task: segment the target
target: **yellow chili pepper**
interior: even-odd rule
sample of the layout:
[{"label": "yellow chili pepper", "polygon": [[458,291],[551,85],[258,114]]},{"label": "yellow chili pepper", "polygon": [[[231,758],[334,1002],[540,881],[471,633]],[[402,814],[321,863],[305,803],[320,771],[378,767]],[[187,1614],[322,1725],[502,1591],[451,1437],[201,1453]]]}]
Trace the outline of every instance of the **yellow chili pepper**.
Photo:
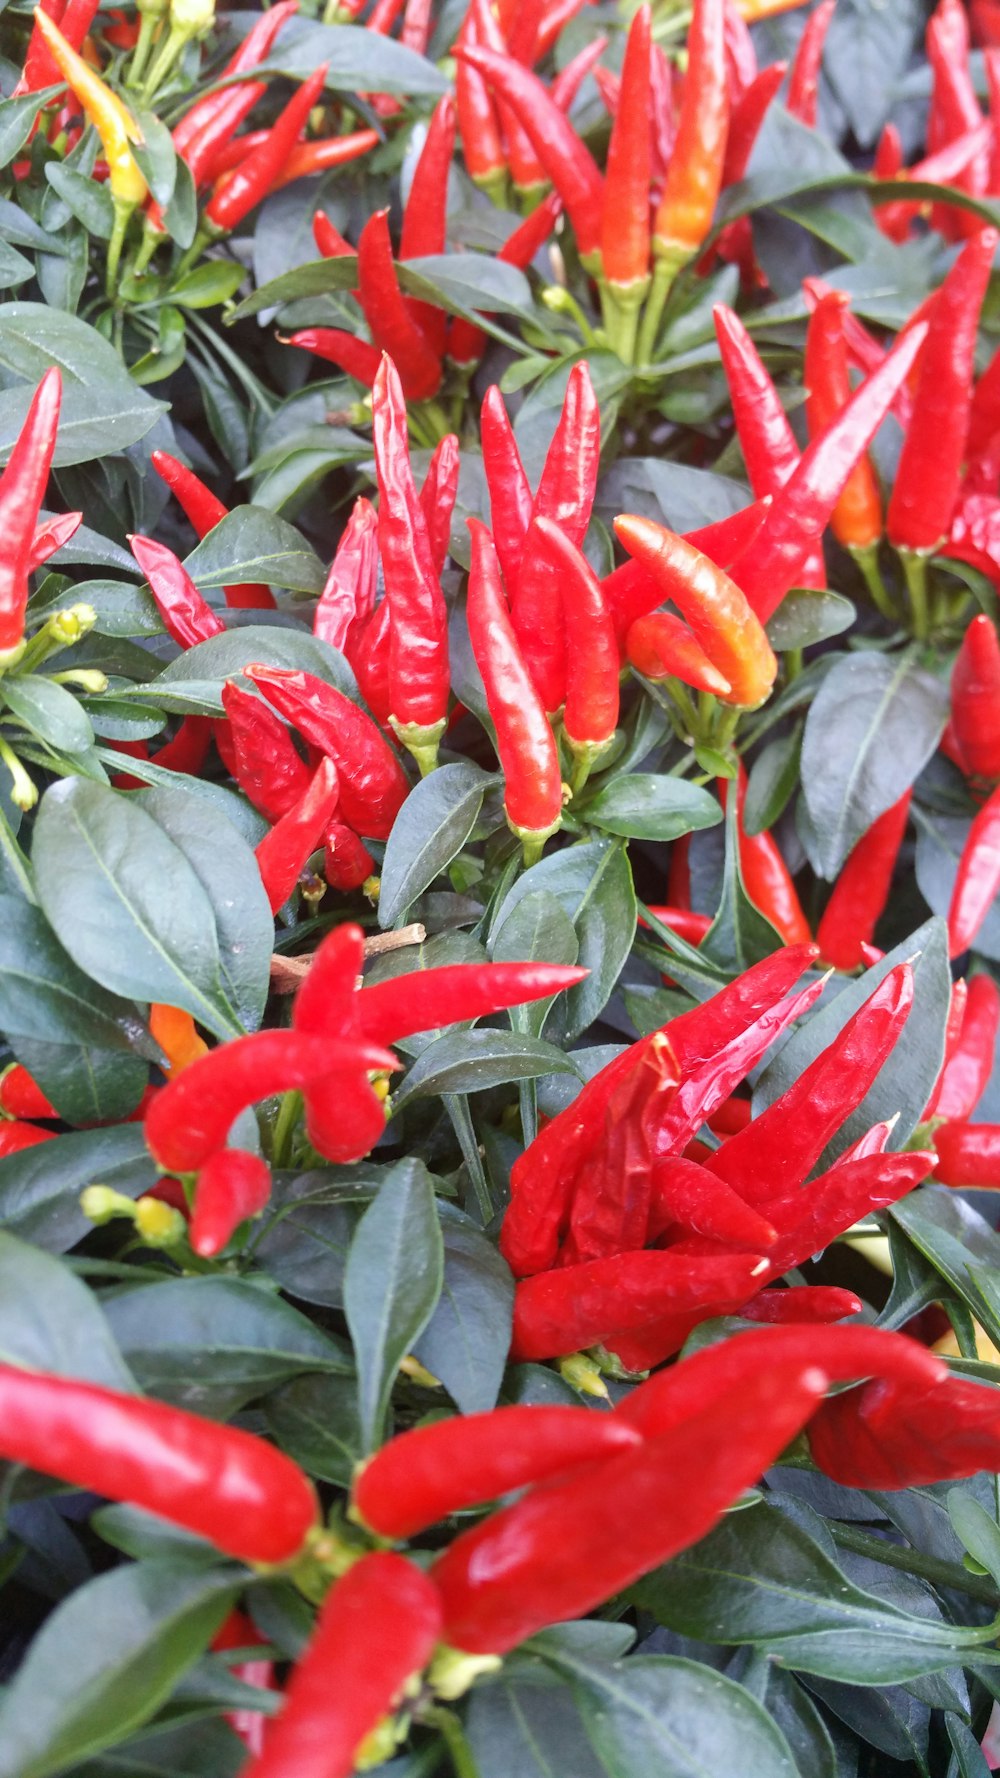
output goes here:
[{"label": "yellow chili pepper", "polygon": [[133,208],[144,200],[148,191],[147,183],[133,155],[130,143],[142,143],[143,138],[138,126],[121,100],[71,47],[57,27],[39,7],[35,14],[35,23],[60,72],[82,105],[88,120],[97,130],[109,168],[109,185],[113,198],[120,204]]},{"label": "yellow chili pepper", "polygon": [[150,1008],[149,1029],[167,1058],[168,1064],[163,1071],[171,1078],[208,1051],[208,1046],[198,1034],[191,1015],[184,1010],[156,1002]]}]

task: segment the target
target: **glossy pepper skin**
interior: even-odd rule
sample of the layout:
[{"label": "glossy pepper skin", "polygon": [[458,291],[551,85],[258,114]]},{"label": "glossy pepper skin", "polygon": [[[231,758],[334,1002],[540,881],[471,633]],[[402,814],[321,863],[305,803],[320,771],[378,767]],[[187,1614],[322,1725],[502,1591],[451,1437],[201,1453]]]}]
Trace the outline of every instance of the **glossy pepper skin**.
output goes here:
[{"label": "glossy pepper skin", "polygon": [[28,1121],[15,1120],[0,1122],[0,1159],[38,1145],[44,1142],[55,1138],[56,1132],[40,1129]]},{"label": "glossy pepper skin", "polygon": [[311,1483],[298,1466],[274,1447],[247,1433],[141,1397],[125,1395],[74,1379],[0,1366],[0,1452],[7,1461],[19,1462],[87,1490],[161,1515],[239,1560],[264,1566],[292,1561],[318,1523],[318,1506]]},{"label": "glossy pepper skin", "polygon": [[619,662],[613,622],[605,604],[600,583],[581,551],[567,537],[553,520],[541,517],[534,519],[532,528],[542,550],[560,575],[567,644],[567,689],[563,715],[563,732],[574,755],[585,760],[588,768],[606,752],[615,733],[619,711]]},{"label": "glossy pepper skin", "polygon": [[225,1148],[213,1155],[199,1173],[189,1235],[194,1252],[203,1257],[213,1257],[222,1251],[239,1225],[265,1208],[270,1198],[271,1182],[269,1168],[260,1157],[245,1150]]},{"label": "glossy pepper skin", "polygon": [[635,13],[627,36],[620,97],[609,146],[602,223],[601,254],[603,275],[617,296],[639,302],[646,289],[650,262],[649,194],[651,163],[650,91],[651,11],[645,4]]},{"label": "glossy pepper skin", "polygon": [[401,766],[379,729],[361,709],[333,687],[310,673],[251,664],[243,671],[269,702],[315,746],[328,755],[337,767],[341,782],[341,809],[343,818],[354,831],[367,838],[386,839],[410,787]]},{"label": "glossy pepper skin", "polygon": [[337,808],[339,799],[339,778],[332,760],[327,757],[322,759],[303,795],[287,809],[255,848],[255,855],[263,886],[273,913],[277,913],[293,892],[299,877],[313,851],[323,844],[325,834]]},{"label": "glossy pepper skin", "polygon": [[443,1601],[443,1635],[449,1643],[473,1653],[505,1653],[548,1623],[581,1615],[706,1534],[724,1510],[769,1465],[808,1418],[825,1389],[826,1376],[806,1358],[776,1364],[737,1391],[721,1392],[707,1384],[700,1408],[672,1428],[670,1434],[526,1496],[455,1540],[430,1570]]},{"label": "glossy pepper skin", "polygon": [[908,822],[911,793],[908,789],[901,798],[878,818],[856,844],[842,867],[817,929],[817,942],[824,960],[838,969],[847,970],[860,966],[864,960],[863,946],[871,943],[877,923],[887,905],[894,871]]},{"label": "glossy pepper skin", "polygon": [[386,211],[376,211],[367,222],[358,240],[358,295],[376,346],[390,356],[398,372],[406,399],[417,401],[432,397],[440,386],[442,374],[440,357],[409,308],[401,290],[393,259]]},{"label": "glossy pepper skin", "polygon": [[688,42],[688,61],[678,131],[653,229],[653,253],[674,271],[697,253],[710,229],[722,179],[730,112],[726,66],[723,0],[695,0]]},{"label": "glossy pepper skin", "polygon": [[128,539],[133,555],[146,578],[167,633],[185,650],[224,631],[224,626],[203,598],[181,562],[166,546],[140,535],[131,535]]},{"label": "glossy pepper skin", "polygon": [[777,663],[764,630],[737,584],[723,571],[683,539],[650,520],[634,515],[623,515],[613,522],[616,534],[631,556],[645,567],[660,586],[662,599],[672,599],[690,626],[701,648],[732,688],[724,701],[740,707],[755,707],[765,700],[776,677]]},{"label": "glossy pepper skin", "polygon": [[[925,1116],[935,1115],[948,1119],[967,1119],[984,1093],[992,1072],[998,1032],[1000,1028],[1000,990],[990,975],[977,974],[968,978],[959,1006],[958,1028],[952,1037],[950,1022],[944,1067]],[[0,1086],[0,1104],[4,1103],[2,1086]]]},{"label": "glossy pepper skin", "polygon": [[[200,540],[204,538],[228,513],[228,509],[193,472],[164,450],[151,453],[152,467],[174,494]],[[274,599],[268,587],[257,582],[225,587],[226,604],[235,608],[274,609]]]},{"label": "glossy pepper skin", "polygon": [[757,1253],[721,1251],[690,1256],[650,1249],[615,1254],[543,1272],[521,1281],[517,1286],[511,1350],[512,1362],[541,1361],[599,1345],[617,1346],[618,1337],[641,1331],[668,1316],[693,1324],[713,1316],[734,1312],[755,1290],[762,1257]]},{"label": "glossy pepper skin", "polygon": [[23,635],[36,528],[45,493],[56,442],[61,399],[61,374],[55,366],[46,371],[33,395],[28,411],[0,480],[0,522],[4,545],[0,558],[0,663],[19,651]]},{"label": "glossy pepper skin", "polygon": [[810,1424],[808,1434],[811,1455],[823,1473],[849,1487],[889,1491],[971,1476],[982,1470],[995,1471],[1000,1465],[1000,1422],[994,1390],[960,1376],[948,1375],[921,1387],[874,1380],[825,1402]]},{"label": "glossy pepper skin", "polygon": [[242,1772],[246,1778],[350,1778],[367,1737],[402,1699],[408,1684],[427,1665],[441,1634],[442,1612],[434,1581],[404,1557],[391,1552],[376,1552],[361,1556],[327,1595],[311,1638],[293,1671],[282,1710],[270,1726],[262,1752]]},{"label": "glossy pepper skin", "polygon": [[143,141],[141,132],[125,105],[76,52],[46,14],[38,8],[34,23],[59,71],[83,106],[88,120],[96,129],[109,170],[109,188],[116,202],[129,209],[142,202],[149,188],[132,152],[132,144]]},{"label": "glossy pepper skin", "polygon": [[273,825],[308,791],[312,776],[305,761],[296,749],[286,726],[263,699],[255,696],[233,681],[227,681],[222,690],[222,700],[228,722],[233,754],[231,770],[240,788],[257,810]]},{"label": "glossy pepper skin", "polygon": [[812,935],[791,875],[776,842],[769,832],[751,835],[746,832],[743,820],[743,810],[746,794],[746,776],[741,762],[736,783],[721,781],[720,789],[726,803],[730,794],[735,794],[737,805],[737,834],[740,869],[747,896],[775,928],[786,945],[810,943]]},{"label": "glossy pepper skin", "polygon": [[972,946],[1000,888],[1000,788],[996,788],[974,818],[963,848],[953,889],[948,916],[949,944],[950,955],[954,958]]},{"label": "glossy pepper skin", "polygon": [[686,626],[670,612],[655,611],[637,619],[627,629],[625,644],[625,655],[629,665],[644,677],[656,682],[663,679],[676,678],[698,690],[705,691],[726,700],[732,689],[729,681],[717,669]]},{"label": "glossy pepper skin", "polygon": [[532,857],[539,856],[545,841],[561,825],[562,785],[557,747],[546,714],[523,657],[508,614],[495,546],[488,530],[478,520],[468,520],[472,541],[472,560],[467,599],[467,618],[472,649],[481,673],[505,779],[504,802],[508,822]]},{"label": "glossy pepper skin", "polygon": [[306,79],[285,107],[262,145],[251,153],[213,195],[205,211],[205,223],[215,235],[231,232],[270,191],[324,87],[328,68],[324,63]]},{"label": "glossy pepper skin", "polygon": [[967,244],[937,294],[921,356],[913,415],[905,437],[887,515],[887,534],[895,548],[916,552],[932,552],[948,533],[957,499],[968,432],[978,319],[999,237],[995,230],[985,229]]},{"label": "glossy pepper skin", "polygon": [[953,1188],[995,1190],[1000,1184],[1000,1127],[993,1125],[980,1125],[956,1119],[943,1125],[932,1138],[938,1159],[935,1175]]},{"label": "glossy pepper skin", "polygon": [[952,725],[965,768],[969,775],[989,781],[1000,779],[1000,645],[994,625],[986,615],[980,613],[970,621],[952,670],[951,681]]},{"label": "glossy pepper skin", "polygon": [[332,363],[349,376],[371,390],[381,362],[381,353],[377,347],[341,329],[318,327],[298,330],[288,338],[286,343],[296,346]]},{"label": "glossy pepper skin", "polygon": [[[821,298],[812,313],[807,330],[805,359],[806,407],[810,437],[817,437],[846,406],[852,393],[847,345],[842,318],[848,301],[841,293],[831,292]],[[867,550],[876,545],[882,533],[882,504],[875,472],[867,456],[862,456],[852,471],[831,516],[830,525],[835,537],[845,548]]]},{"label": "glossy pepper skin", "polygon": [[452,1418],[416,1428],[391,1440],[356,1473],[352,1486],[352,1514],[379,1536],[402,1541],[455,1512],[551,1477],[579,1464],[597,1461],[638,1443],[638,1435],[623,1427],[615,1417],[580,1408],[531,1405],[496,1409],[490,1412]]}]

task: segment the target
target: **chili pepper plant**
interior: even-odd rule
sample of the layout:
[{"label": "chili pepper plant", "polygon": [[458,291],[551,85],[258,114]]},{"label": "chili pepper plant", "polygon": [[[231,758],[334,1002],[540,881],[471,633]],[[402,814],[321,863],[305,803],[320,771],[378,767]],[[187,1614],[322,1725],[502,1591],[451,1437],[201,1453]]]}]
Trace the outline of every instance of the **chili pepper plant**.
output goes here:
[{"label": "chili pepper plant", "polygon": [[1000,8],[990,0],[654,0],[294,0],[217,12],[210,0],[9,0],[0,37],[0,1778],[694,1778],[982,1778],[1000,1767],[1000,537]]}]

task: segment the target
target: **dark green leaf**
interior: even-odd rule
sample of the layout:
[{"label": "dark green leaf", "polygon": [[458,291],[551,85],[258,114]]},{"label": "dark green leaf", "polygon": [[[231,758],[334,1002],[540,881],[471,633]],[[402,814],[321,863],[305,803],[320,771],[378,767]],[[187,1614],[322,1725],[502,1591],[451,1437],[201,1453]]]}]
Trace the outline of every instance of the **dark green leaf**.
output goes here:
[{"label": "dark green leaf", "polygon": [[524,898],[541,890],[557,899],[575,926],[579,944],[578,962],[590,971],[587,978],[558,998],[550,1018],[552,1032],[558,1031],[560,1041],[571,1041],[598,1017],[609,999],[631,947],[635,931],[636,905],[628,859],[624,848],[616,841],[602,840],[578,844],[548,856],[519,877],[499,908],[495,924],[505,921]]},{"label": "dark green leaf", "polygon": [[148,1151],[140,1125],[128,1124],[112,1129],[74,1132],[0,1160],[0,1227],[53,1253],[66,1252],[93,1229],[79,1205],[80,1193],[90,1183],[102,1183],[135,1198],[156,1183],[157,1170]]},{"label": "dark green leaf", "polygon": [[45,677],[26,675],[8,680],[4,687],[4,701],[14,718],[41,741],[61,752],[74,753],[93,745],[94,735],[92,725],[78,700],[69,690]]},{"label": "dark green leaf", "polygon": [[743,816],[744,830],[751,836],[768,830],[780,817],[797,786],[802,731],[797,728],[789,734],[767,744],[755,760],[749,774]]},{"label": "dark green leaf", "polygon": [[349,1486],[354,1468],[363,1453],[358,1413],[357,1389],[354,1380],[335,1375],[319,1373],[300,1377],[269,1395],[265,1408],[269,1428],[277,1443],[313,1476],[345,1487]]},{"label": "dark green leaf", "polygon": [[784,598],[766,627],[769,640],[775,652],[785,652],[811,646],[841,633],[850,628],[857,615],[854,605],[846,598],[828,590],[792,589]]},{"label": "dark green leaf", "polygon": [[904,1229],[907,1236],[968,1307],[995,1344],[1000,1345],[1000,1295],[995,1282],[1000,1261],[1000,1239],[987,1221],[968,1202],[944,1186],[928,1185],[892,1208],[892,1219]]},{"label": "dark green leaf", "polygon": [[118,353],[95,329],[68,313],[42,303],[14,302],[0,305],[0,367],[24,381],[24,389],[6,390],[0,434],[0,457],[6,459],[22,425],[31,396],[46,368],[57,363],[63,377],[63,395],[55,457],[56,467],[87,462],[135,444],[153,427],[164,408],[134,385]]},{"label": "dark green leaf", "polygon": [[136,1386],[94,1295],[66,1265],[37,1247],[0,1232],[0,1358],[5,1363],[77,1378],[128,1392]]},{"label": "dark green leaf", "polygon": [[414,1344],[415,1355],[443,1384],[462,1413],[485,1412],[496,1406],[510,1343],[514,1285],[508,1268],[494,1245],[470,1220],[451,1207],[440,1206],[444,1247],[444,1281],[440,1299],[426,1328]]},{"label": "dark green leaf", "polygon": [[186,559],[185,567],[201,591],[241,582],[262,582],[299,593],[319,595],[326,577],[323,567],[298,530],[268,510],[248,505],[239,507],[220,521]]},{"label": "dark green leaf", "polygon": [[719,802],[707,791],[680,778],[653,774],[632,773],[614,779],[580,810],[584,820],[615,834],[650,840],[668,841],[677,839],[690,832],[715,825],[723,818]]},{"label": "dark green leaf", "polygon": [[394,925],[462,850],[474,828],[491,779],[476,766],[465,762],[445,765],[420,781],[406,800],[393,825],[380,873],[379,922],[384,929]]},{"label": "dark green leaf", "polygon": [[401,1087],[393,1094],[392,1105],[395,1113],[412,1100],[432,1094],[453,1093],[474,1093],[513,1081],[533,1079],[553,1073],[574,1073],[574,1061],[554,1044],[509,1031],[477,1028],[451,1032],[435,1040],[424,1049],[409,1071]]}]

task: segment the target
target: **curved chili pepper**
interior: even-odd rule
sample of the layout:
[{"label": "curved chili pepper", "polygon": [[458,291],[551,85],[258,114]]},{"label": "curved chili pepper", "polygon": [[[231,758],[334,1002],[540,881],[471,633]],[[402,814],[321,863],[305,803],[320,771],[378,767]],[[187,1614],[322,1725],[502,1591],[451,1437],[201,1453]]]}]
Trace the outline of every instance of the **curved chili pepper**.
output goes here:
[{"label": "curved chili pepper", "polygon": [[589,973],[585,968],[541,963],[503,963],[446,965],[395,977],[364,987],[354,999],[355,1015],[364,1038],[373,1043],[398,1042],[408,1036],[499,1012],[508,1008],[548,998],[579,983]]},{"label": "curved chili pepper", "polygon": [[60,371],[54,366],[47,370],[38,384],[0,480],[0,526],[4,542],[0,558],[0,661],[19,650],[23,638],[25,615],[29,589],[28,580],[40,508],[44,498],[56,442],[62,390]]},{"label": "curved chili pepper", "polygon": [[149,1027],[151,1034],[166,1058],[162,1071],[169,1077],[176,1075],[208,1051],[208,1046],[198,1033],[191,1014],[182,1009],[155,1002],[150,1008]]},{"label": "curved chili pepper", "polygon": [[763,1290],[740,1310],[741,1317],[771,1325],[817,1325],[840,1322],[861,1312],[865,1304],[852,1292],[837,1286],[794,1286],[785,1288]]},{"label": "curved chili pepper", "polygon": [[129,211],[146,197],[148,186],[132,151],[132,142],[142,143],[142,132],[124,104],[76,52],[47,14],[39,9],[34,16],[35,26],[59,71],[82,105],[88,120],[97,131],[109,170],[109,188],[116,203]]},{"label": "curved chili pepper", "polygon": [[730,119],[722,177],[723,188],[738,183],[746,174],[752,151],[768,110],[780,87],[787,69],[787,63],[779,61],[764,68],[757,74],[733,107]]},{"label": "curved chili pepper", "polygon": [[[221,71],[219,79],[224,82],[250,72],[265,60],[283,26],[298,10],[298,0],[279,0],[276,4],[256,18],[251,28]],[[222,100],[245,89],[241,86],[210,93],[197,101],[185,114],[173,132],[173,141],[176,152],[183,155],[193,138],[220,109]],[[260,88],[255,97],[262,97],[267,85],[263,83],[249,83]]]},{"label": "curved chili pepper", "polygon": [[[780,934],[785,945],[809,943],[812,935],[790,873],[777,845],[769,831],[749,836],[742,821],[746,794],[746,774],[741,761],[736,785],[738,846],[740,870],[747,896]],[[724,802],[728,803],[731,785],[723,780],[720,787]]]},{"label": "curved chili pepper", "polygon": [[131,533],[128,540],[133,555],[146,579],[167,633],[185,650],[223,632],[225,627],[205,601],[181,562],[167,547],[147,537]]},{"label": "curved chili pepper", "polygon": [[358,289],[360,302],[377,346],[391,358],[398,372],[406,399],[421,400],[434,396],[440,386],[442,374],[440,356],[412,316],[400,288],[393,260],[386,210],[371,214],[361,233],[358,244]]},{"label": "curved chili pepper", "polygon": [[307,351],[333,364],[367,388],[372,389],[382,359],[382,353],[379,348],[343,330],[322,327],[297,330],[283,342]]},{"label": "curved chili pepper", "polygon": [[610,747],[617,726],[619,710],[619,658],[613,623],[606,607],[598,579],[583,554],[553,521],[541,516],[534,519],[531,528],[560,578],[567,646],[567,687],[562,729],[576,760],[573,788],[580,789],[588,773]]},{"label": "curved chili pepper", "polygon": [[275,823],[304,796],[311,782],[310,770],[295,748],[287,728],[261,698],[255,697],[230,680],[222,688],[222,701],[229,723],[230,737],[234,751],[232,774],[251,803],[270,823]]},{"label": "curved chili pepper", "polygon": [[1000,1185],[1000,1126],[993,1124],[976,1125],[962,1120],[951,1120],[936,1131],[932,1139],[937,1155],[937,1163],[934,1176],[954,1188],[994,1190]]},{"label": "curved chili pepper", "polygon": [[[207,487],[196,474],[165,451],[158,450],[151,453],[152,467],[174,494],[199,539],[204,538],[230,511]],[[258,582],[224,587],[225,602],[233,608],[274,609],[274,600],[269,587]]]},{"label": "curved chili pepper", "polygon": [[272,913],[277,913],[291,895],[301,873],[313,851],[321,844],[338,804],[339,786],[337,770],[331,759],[327,757],[322,759],[305,792],[279,819],[254,850],[261,879]]},{"label": "curved chili pepper", "polygon": [[756,1291],[761,1264],[758,1254],[717,1252],[693,1257],[653,1249],[626,1252],[542,1272],[520,1281],[516,1287],[511,1353],[513,1363],[547,1359],[614,1342],[619,1335],[643,1328],[666,1313],[699,1321],[732,1311]]},{"label": "curved chili pepper", "polygon": [[456,59],[465,61],[484,77],[488,85],[509,108],[524,129],[551,182],[563,200],[574,229],[582,260],[599,263],[604,181],[595,161],[541,81],[511,58],[493,50],[470,45],[456,47]]},{"label": "curved chili pepper", "polygon": [[825,1374],[800,1354],[757,1373],[738,1390],[725,1392],[709,1384],[696,1411],[669,1434],[562,1481],[530,1491],[523,1499],[458,1537],[431,1568],[443,1601],[443,1634],[450,1644],[473,1653],[503,1653],[546,1624],[585,1613],[679,1551],[704,1536],[728,1505],[770,1464],[813,1412],[826,1386]]},{"label": "curved chili pepper", "polygon": [[189,1236],[194,1251],[202,1257],[213,1257],[222,1251],[239,1225],[265,1208],[271,1196],[271,1177],[267,1165],[260,1157],[245,1150],[226,1148],[213,1155],[199,1173]]},{"label": "curved chili pepper", "polygon": [[249,1433],[183,1412],[160,1402],[123,1394],[75,1379],[0,1366],[0,1455],[82,1488],[165,1517],[237,1559],[270,1566],[294,1559],[320,1521],[313,1487],[299,1467],[277,1449]]},{"label": "curved chili pepper", "polygon": [[540,854],[546,839],[560,827],[562,811],[562,787],[558,751],[542,703],[524,659],[507,610],[496,551],[489,531],[476,519],[467,520],[472,538],[472,560],[467,599],[467,618],[471,645],[483,680],[489,711],[495,727],[497,750],[505,775],[504,802],[507,821],[524,846],[526,860],[533,862]]},{"label": "curved chili pepper", "polygon": [[276,1028],[237,1038],[199,1058],[168,1084],[151,1105],[145,1119],[145,1136],[151,1151],[164,1170],[174,1173],[197,1172],[225,1143],[232,1125],[241,1111],[267,1097],[304,1086],[336,1071],[342,1078],[344,1091],[369,1069],[394,1069],[396,1059],[379,1047],[353,1039],[321,1039]]},{"label": "curved chili pepper", "polygon": [[812,129],[816,128],[819,79],[824,45],[837,0],[820,0],[820,4],[810,13],[796,50],[789,77],[786,110],[807,127]]},{"label": "curved chili pepper", "polygon": [[328,826],[325,838],[324,859],[324,875],[329,886],[346,894],[361,887],[375,874],[375,863],[361,839],[344,823],[333,821]]},{"label": "curved chili pepper", "polygon": [[[502,200],[506,178],[506,158],[497,110],[484,77],[464,59],[456,58],[455,91],[458,127],[467,172],[474,183],[498,202]],[[471,8],[459,37],[459,43],[475,42]]]},{"label": "curved chili pepper", "polygon": [[[823,296],[811,314],[807,330],[804,368],[807,393],[806,410],[810,436],[816,438],[843,410],[851,398],[848,354],[842,316],[848,299],[837,291]],[[862,456],[854,467],[829,521],[835,537],[846,549],[869,550],[876,545],[882,534],[882,506],[877,479],[868,456]]]},{"label": "curved chili pepper", "polygon": [[826,1401],[809,1425],[810,1454],[823,1473],[849,1487],[889,1491],[967,1477],[982,1471],[1000,1469],[1000,1429],[993,1390],[959,1376],[948,1376],[921,1388],[898,1386],[875,1381]]},{"label": "curved chili pepper", "polygon": [[299,179],[319,174],[349,163],[378,146],[381,139],[375,130],[362,130],[340,137],[298,143],[291,150],[269,189],[273,192],[281,189]]},{"label": "curved chili pepper", "polygon": [[952,725],[961,756],[968,772],[973,776],[989,780],[1000,779],[1000,644],[995,627],[989,618],[981,614],[970,621],[952,670],[951,685]]},{"label": "curved chili pepper", "polygon": [[625,299],[636,311],[648,287],[650,256],[649,190],[651,163],[650,95],[651,9],[645,4],[634,15],[628,34],[622,70],[621,92],[608,151],[602,220],[601,255],[603,274],[619,300]]},{"label": "curved chili pepper", "polygon": [[659,584],[664,600],[670,599],[678,607],[711,663],[732,686],[724,701],[742,707],[756,707],[767,697],[776,676],[777,663],[762,627],[736,582],[683,539],[653,522],[636,515],[622,515],[614,520],[615,533],[631,555],[642,563]]},{"label": "curved chili pepper", "polygon": [[653,229],[653,251],[664,263],[669,277],[697,253],[710,229],[721,185],[729,122],[729,90],[726,76],[724,0],[695,0],[687,47],[688,58],[678,131]]},{"label": "curved chili pepper", "polygon": [[448,434],[438,442],[433,454],[420,490],[419,501],[427,531],[432,567],[439,579],[449,556],[452,520],[459,486],[460,456],[459,442],[455,434]]},{"label": "curved chili pepper", "polygon": [[855,845],[841,870],[817,930],[817,940],[823,960],[841,970],[853,969],[863,962],[862,946],[871,942],[876,925],[888,902],[894,870],[908,821],[911,793],[909,788],[898,801],[878,818]]},{"label": "curved chili pepper", "polygon": [[647,1243],[656,1246],[675,1246],[679,1238],[696,1235],[738,1251],[765,1253],[778,1239],[778,1231],[765,1217],[748,1205],[720,1179],[708,1172],[704,1165],[686,1156],[664,1157],[654,1166]]},{"label": "curved chili pepper", "polygon": [[954,958],[972,946],[1000,888],[1000,788],[996,788],[975,817],[963,848],[954,885],[948,914],[949,954]]},{"label": "curved chili pepper", "polygon": [[256,207],[272,188],[274,180],[280,173],[325,85],[329,65],[323,64],[308,77],[282,111],[264,143],[235,170],[223,188],[214,194],[205,212],[205,223],[214,234],[229,233]]},{"label": "curved chili pepper", "polygon": [[336,227],[326,212],[318,209],[313,215],[313,236],[320,254],[323,258],[353,257],[355,251]]},{"label": "curved chili pepper", "polygon": [[447,607],[433,565],[426,523],[413,480],[409,458],[406,407],[401,384],[392,360],[384,356],[372,390],[373,438],[379,494],[378,539],[391,615],[389,662],[390,725],[417,761],[422,774],[433,770],[446,721],[450,689]]},{"label": "curved chili pepper", "polygon": [[481,440],[484,469],[489,496],[493,536],[508,597],[514,593],[524,544],[532,517],[533,497],[500,389],[493,384],[487,390],[481,408]]},{"label": "curved chili pepper", "polygon": [[507,1407],[419,1426],[389,1442],[354,1474],[351,1515],[381,1537],[402,1541],[454,1513],[589,1462],[597,1461],[639,1443],[639,1435],[610,1415],[602,1415],[585,1408],[534,1406]]},{"label": "curved chili pepper", "polygon": [[56,1137],[56,1132],[39,1129],[29,1122],[16,1120],[0,1122],[0,1158],[20,1152]]},{"label": "curved chili pepper", "polygon": [[384,597],[362,627],[356,639],[352,637],[350,663],[357,679],[362,696],[382,727],[388,729],[391,709],[391,698],[389,680],[389,662],[391,638],[391,613],[388,599]]},{"label": "curved chili pepper", "polygon": [[[951,1120],[968,1118],[984,1092],[992,1073],[997,1036],[1000,1025],[1000,991],[990,975],[978,974],[968,979],[962,1017],[957,1041],[946,1059],[939,1085],[925,1115],[935,1115]],[[5,1103],[0,1087],[0,1105]]]},{"label": "curved chili pepper", "polygon": [[28,562],[28,573],[34,572],[67,543],[72,539],[82,522],[82,513],[72,512],[56,516],[35,527]]},{"label": "curved chili pepper", "polygon": [[371,503],[362,496],[356,500],[332,561],[313,619],[313,635],[347,655],[354,626],[360,628],[374,609],[377,592],[378,566],[378,521]]},{"label": "curved chili pepper", "polygon": [[808,560],[860,455],[867,449],[912,368],[926,338],[927,324],[922,322],[902,334],[881,365],[870,374],[835,420],[806,448],[799,465],[781,491],[753,546],[733,568],[733,575],[762,622],[768,621]]},{"label": "curved chili pepper", "polygon": [[670,612],[656,611],[633,621],[626,634],[624,653],[629,665],[644,677],[653,681],[673,678],[726,700],[732,691],[731,684],[713,664],[687,627]]},{"label": "curved chili pepper", "polygon": [[243,670],[272,705],[312,743],[333,760],[341,775],[341,813],[345,821],[362,836],[385,840],[410,788],[401,765],[378,728],[361,709],[337,689],[309,673],[251,664]]},{"label": "curved chili pepper", "polygon": [[649,905],[649,911],[661,924],[666,926],[688,942],[696,946],[703,940],[712,923],[711,917],[697,913],[683,907],[655,905]]},{"label": "curved chili pepper", "polygon": [[429,1661],[441,1633],[441,1606],[434,1582],[405,1557],[391,1552],[377,1552],[363,1555],[334,1586],[324,1602],[312,1636],[293,1671],[282,1710],[269,1727],[262,1753],[243,1770],[244,1778],[351,1778],[368,1738],[406,1694],[411,1683]]},{"label": "curved chili pepper", "polygon": [[968,432],[978,320],[998,240],[997,230],[985,229],[966,245],[942,286],[932,314],[921,356],[913,416],[904,440],[887,516],[888,536],[895,548],[918,552],[933,551],[948,532],[957,499]]}]

